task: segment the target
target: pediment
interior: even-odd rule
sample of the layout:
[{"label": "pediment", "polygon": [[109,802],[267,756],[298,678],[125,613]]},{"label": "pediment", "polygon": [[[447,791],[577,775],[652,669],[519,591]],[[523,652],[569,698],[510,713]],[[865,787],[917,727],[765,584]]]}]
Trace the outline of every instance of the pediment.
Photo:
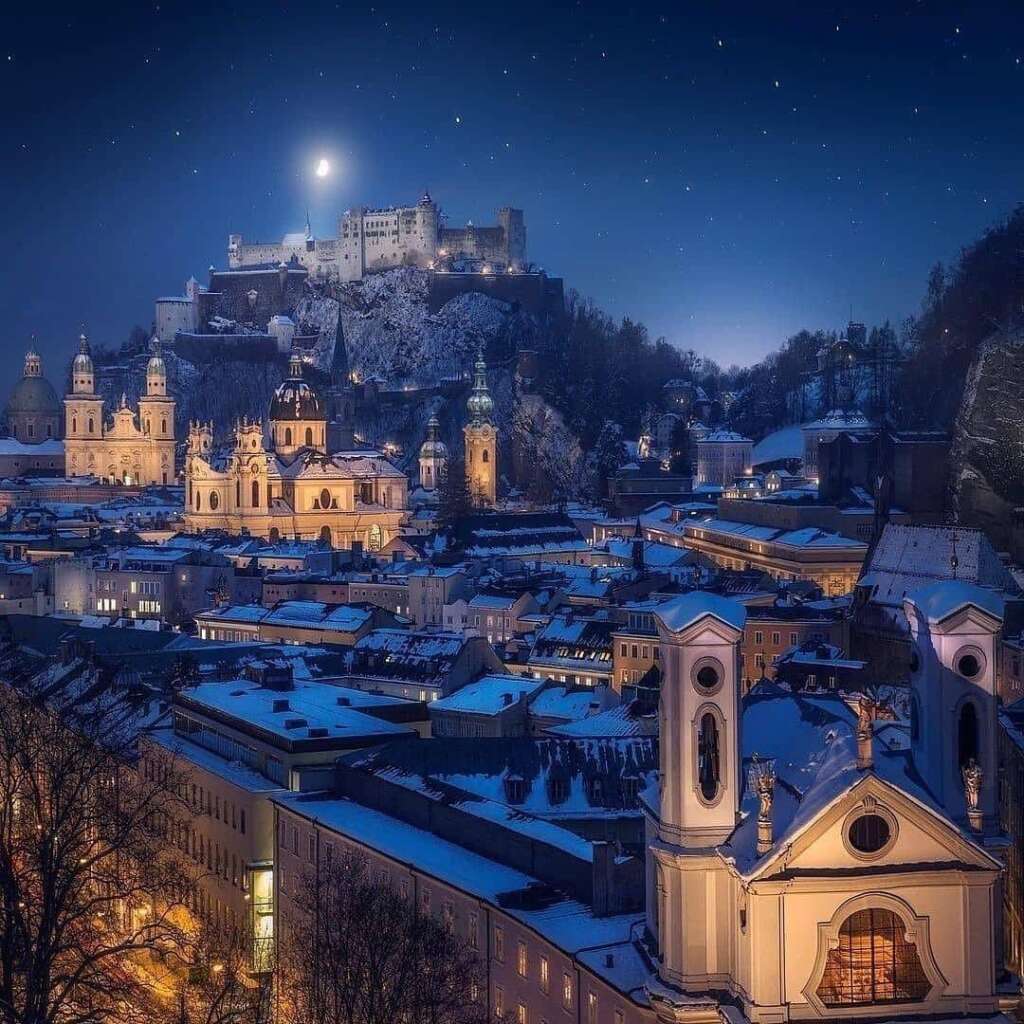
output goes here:
[{"label": "pediment", "polygon": [[990,634],[998,632],[1001,628],[1002,624],[999,619],[973,605],[966,605],[939,623],[931,625],[932,632],[949,635],[959,633],[970,634]]},{"label": "pediment", "polygon": [[[976,844],[968,840],[954,823],[902,790],[869,772],[808,822],[759,868],[754,877],[768,879],[782,874],[810,876],[824,872],[877,873],[888,868],[905,872],[918,865],[924,870],[955,866],[963,869],[996,870],[1000,863]],[[887,824],[890,839],[878,852],[857,851],[851,840],[850,831],[854,821],[866,814],[877,815]]]},{"label": "pediment", "polygon": [[688,627],[676,636],[676,642],[686,646],[712,646],[733,645],[742,633],[713,616],[708,615]]}]

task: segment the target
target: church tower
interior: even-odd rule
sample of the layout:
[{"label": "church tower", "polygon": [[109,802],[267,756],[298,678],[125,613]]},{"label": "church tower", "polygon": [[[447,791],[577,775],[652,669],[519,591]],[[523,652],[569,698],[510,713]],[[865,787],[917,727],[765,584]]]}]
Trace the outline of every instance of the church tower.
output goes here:
[{"label": "church tower", "polygon": [[949,814],[963,822],[967,821],[966,774],[973,770],[980,772],[977,799],[981,827],[986,830],[998,828],[999,806],[998,708],[996,670],[999,637],[1003,626],[1004,604],[999,594],[966,582],[942,580],[912,592],[904,598],[903,607],[911,632],[911,746],[914,764]]},{"label": "church tower", "polygon": [[472,391],[467,403],[470,419],[464,429],[465,457],[465,469],[468,489],[474,505],[493,506],[496,500],[497,448],[497,432],[492,422],[493,414],[493,401],[489,393],[486,376],[486,364],[480,349],[475,365],[475,376]]},{"label": "church tower", "polygon": [[293,351],[290,361],[289,375],[276,390],[269,409],[272,444],[275,452],[283,461],[290,462],[304,449],[326,455],[327,446],[325,409],[318,393],[304,378],[303,362],[298,352]]},{"label": "church tower", "polygon": [[352,384],[343,327],[343,320],[339,303],[335,340],[330,372],[331,381],[328,393],[329,420],[327,430],[328,451],[332,453],[342,451],[349,451],[355,449],[355,396]]},{"label": "church tower", "polygon": [[440,424],[436,414],[430,417],[427,426],[427,437],[420,449],[419,460],[419,481],[422,488],[428,491],[436,490],[440,485],[447,470],[448,454],[447,447],[440,439]]},{"label": "church tower", "polygon": [[738,822],[743,781],[742,764],[739,653],[746,613],[739,603],[707,592],[684,593],[656,610],[663,677],[659,707],[660,795],[656,816],[648,825],[656,834],[648,864],[648,923],[659,944],[661,974],[665,981],[691,991],[706,990],[715,971],[710,960],[722,937],[716,933],[717,903],[724,904],[729,884],[721,859],[711,849],[728,838]]},{"label": "church tower", "polygon": [[91,451],[103,435],[103,398],[95,393],[95,374],[87,338],[83,333],[79,340],[79,350],[73,360],[71,371],[72,391],[64,398],[65,420],[65,472],[68,477],[93,474],[102,475],[103,469],[95,462],[95,453]]},{"label": "church tower", "polygon": [[174,419],[175,400],[167,394],[167,378],[166,367],[162,357],[159,339],[154,337],[151,342],[152,354],[146,368],[146,392],[139,400],[139,427],[149,440],[150,450],[147,455],[143,478],[146,483],[171,484],[175,477],[174,461],[175,449]]}]

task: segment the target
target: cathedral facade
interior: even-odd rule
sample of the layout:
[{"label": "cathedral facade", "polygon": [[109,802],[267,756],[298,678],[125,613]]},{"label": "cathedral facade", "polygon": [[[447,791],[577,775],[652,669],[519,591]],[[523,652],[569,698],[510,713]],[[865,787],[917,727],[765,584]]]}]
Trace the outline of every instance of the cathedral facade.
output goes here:
[{"label": "cathedral facade", "polygon": [[147,365],[145,394],[139,398],[137,410],[132,410],[124,396],[110,419],[106,419],[103,397],[96,393],[94,368],[87,340],[83,334],[72,367],[72,391],[64,398],[65,442],[65,474],[70,477],[95,476],[106,482],[139,485],[172,484],[175,479],[174,399],[168,395],[166,367],[159,351],[159,343],[154,339],[152,356]]},{"label": "cathedral facade", "polygon": [[236,427],[233,447],[222,452],[214,449],[212,424],[190,424],[185,474],[185,529],[194,532],[213,529],[275,540],[289,538],[324,541],[338,548],[350,548],[355,541],[370,550],[378,550],[398,535],[407,515],[408,482],[406,476],[376,450],[350,450],[328,453],[327,404],[304,377],[302,359],[293,354],[287,379],[277,388],[269,409],[269,448],[260,421],[242,421]]}]

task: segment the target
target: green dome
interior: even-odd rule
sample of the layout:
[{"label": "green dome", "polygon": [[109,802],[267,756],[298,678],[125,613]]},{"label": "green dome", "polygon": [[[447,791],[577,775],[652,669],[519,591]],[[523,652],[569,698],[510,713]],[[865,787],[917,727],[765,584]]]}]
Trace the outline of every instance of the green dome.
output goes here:
[{"label": "green dome", "polygon": [[6,406],[6,414],[24,414],[59,417],[61,413],[61,406],[53,386],[44,377],[23,377],[16,385]]}]

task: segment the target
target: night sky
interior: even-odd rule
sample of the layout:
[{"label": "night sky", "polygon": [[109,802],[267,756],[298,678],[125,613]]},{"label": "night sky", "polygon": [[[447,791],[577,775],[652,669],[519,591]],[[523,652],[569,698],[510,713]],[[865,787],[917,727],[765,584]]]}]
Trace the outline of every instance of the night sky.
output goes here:
[{"label": "night sky", "polygon": [[[178,293],[190,273],[205,283],[209,264],[224,265],[228,232],[269,240],[302,227],[308,205],[316,234],[334,236],[337,213],[348,206],[413,203],[427,186],[454,223],[490,224],[500,204],[525,208],[529,257],[616,316],[630,315],[677,344],[710,354],[723,364],[753,362],[801,327],[840,328],[848,318],[897,321],[918,308],[930,264],[946,259],[1021,200],[1024,180],[1024,18],[1020,5],[860,4],[855,5],[506,3],[332,4],[184,4],[21,4],[18,16],[1,15],[4,130],[2,134],[4,339],[0,380],[6,393],[32,335],[58,387],[82,326],[99,343],[120,343],[134,323],[150,326],[155,296]],[[311,171],[324,155],[336,171],[322,182]]]}]

